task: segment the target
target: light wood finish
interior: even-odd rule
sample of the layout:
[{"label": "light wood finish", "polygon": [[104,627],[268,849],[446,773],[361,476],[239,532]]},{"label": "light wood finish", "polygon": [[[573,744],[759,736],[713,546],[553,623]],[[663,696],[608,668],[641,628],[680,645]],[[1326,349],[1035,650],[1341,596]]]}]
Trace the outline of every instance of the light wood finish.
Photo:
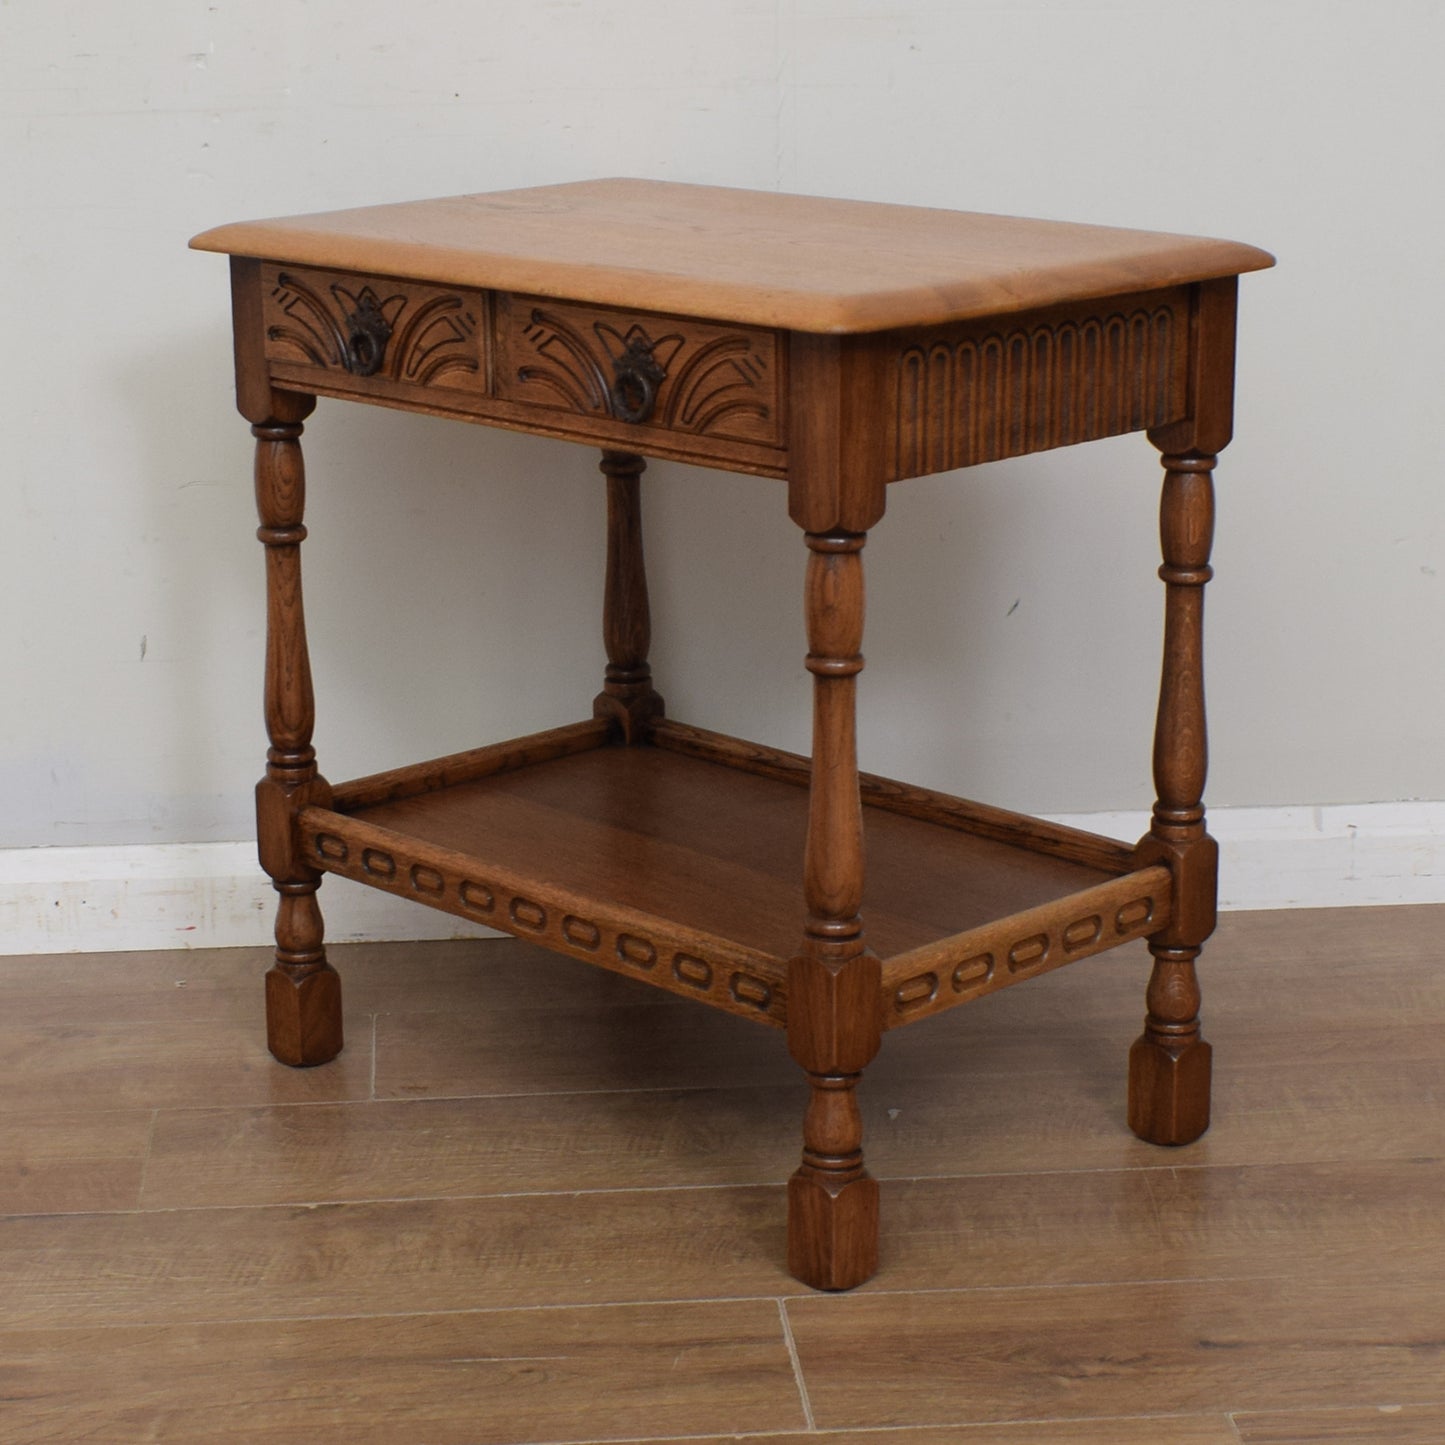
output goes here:
[{"label": "light wood finish", "polygon": [[196,248],[293,263],[563,298],[586,298],[598,304],[707,316],[758,326],[818,332],[861,332],[1011,313],[1074,299],[1163,287],[1268,267],[1268,253],[1238,243],[1045,221],[619,178],[224,225],[193,239]]},{"label": "light wood finish", "polygon": [[613,729],[606,719],[595,719],[534,734],[500,744],[475,749],[357,779],[334,788],[333,805],[344,812],[414,796],[600,747]]},{"label": "light wood finish", "polygon": [[[824,1430],[802,1434],[785,1434],[767,1437],[767,1445],[1239,1445],[1239,1439],[1227,1417],[1220,1415],[1216,1417],[1155,1417],[1147,1420],[1114,1418],[1096,1421],[1032,1422],[1022,1425],[965,1425],[934,1429],[843,1431]],[[626,1441],[614,1445],[736,1445],[741,1436],[729,1435],[703,1439]],[[1433,1441],[1427,1442],[1421,1436],[1421,1445],[1435,1445]]]},{"label": "light wood finish", "polygon": [[[787,769],[734,767],[735,757],[693,748],[589,748],[586,727],[547,735],[556,743],[469,755],[337,790],[338,810],[307,808],[299,819],[307,858],[319,867],[551,945],[689,996],[704,993],[743,1015],[785,1022],[786,971],[805,903],[800,873],[810,809],[809,795]],[[1168,882],[1158,869],[1111,876],[1132,854],[1118,845],[1096,848],[1088,835],[1048,829],[1048,852],[1037,851],[1030,820],[978,810],[959,801],[936,822],[926,795],[904,796],[881,786],[863,791],[871,857],[865,900],[875,953],[910,955],[885,985],[874,985],[869,1008],[893,1010],[896,989],[930,963],[909,951],[935,949],[958,965],[992,946],[1000,957],[992,988],[1153,929],[1168,915]],[[530,881],[561,865],[571,887],[544,897]],[[1044,900],[1057,917],[1058,945],[1036,943]],[[935,1002],[938,1008],[980,992],[970,976]],[[1096,936],[1068,930],[1104,910]],[[1053,854],[1093,859],[1092,866]]]},{"label": "light wood finish", "polygon": [[1171,906],[1171,874],[1163,867],[1137,872],[975,930],[960,933],[890,958],[883,969],[884,1027],[894,1027],[980,997],[1155,931],[1167,921]]},{"label": "light wood finish", "polygon": [[655,1428],[694,1436],[701,1431],[797,1429],[803,1421],[773,1301],[730,1304],[406,1315],[365,1318],[37,1331],[0,1331],[7,1383],[7,1426],[15,1440],[74,1439],[292,1445],[299,1439],[333,1445],[393,1445],[397,1440],[421,1439],[441,1445],[476,1445],[476,1441],[575,1441],[620,1377],[630,1381],[630,1399],[613,1398],[607,1415],[627,1433]]},{"label": "light wood finish", "polygon": [[333,1439],[385,1445],[412,1436],[469,1442],[821,1440],[839,1445],[1279,1445],[1330,1440],[1432,1445],[1441,1429],[1438,1342],[1445,1327],[1445,1160],[1439,1042],[1445,909],[1225,915],[1213,951],[1210,1032],[1229,1059],[1211,1133],[1164,1156],[1123,1127],[1117,1055],[1149,956],[1142,942],[890,1037],[861,1095],[871,1170],[883,1193],[882,1275],[848,1297],[820,1300],[788,1277],[781,1211],[806,1084],[768,1032],[512,941],[336,947],[348,984],[350,1044],[332,1068],[270,1069],[248,987],[264,950],[0,960],[0,1095],[4,1096],[0,1348],[7,1439]]},{"label": "light wood finish", "polygon": [[[994,841],[1026,847],[1028,851],[1073,862],[1111,874],[1128,872],[1135,864],[1135,849],[1116,840],[864,772],[859,773],[860,797],[865,806],[899,814]],[[811,763],[807,757],[667,719],[658,719],[650,726],[649,739],[660,748],[808,787],[811,779]]]},{"label": "light wood finish", "polygon": [[[789,1303],[789,1315],[816,1422],[822,1427],[948,1422],[966,1399],[969,1410],[998,1420],[1118,1415],[1127,1402],[1145,1401],[1165,1415],[1302,1407],[1315,1399],[1326,1379],[1335,1398],[1433,1402],[1439,1393],[1438,1363],[1422,1367],[1418,1342],[1438,1340],[1445,1316],[1439,1281],[1350,1275],[1084,1286],[1069,1289],[1067,1307],[1051,1289],[880,1295],[863,1292],[838,1302],[814,1298]],[[1291,1341],[1289,1367],[1281,1368],[1278,1343]],[[886,1367],[877,1357],[879,1340],[888,1340]],[[1019,1369],[1021,1351],[1036,1365]]]},{"label": "light wood finish", "polygon": [[[1237,275],[1272,264],[1267,254],[1233,242],[642,181],[610,180],[221,227],[192,244],[231,253],[238,404],[257,437],[257,497],[268,561],[266,721],[273,745],[257,801],[261,859],[281,895],[266,1014],[271,1052],[290,1065],[327,1062],[342,1046],[339,978],[326,960],[316,886],[329,872],[483,923],[743,1018],[781,1028],[808,1082],[801,1163],[788,1186],[789,1262],[795,1277],[823,1290],[853,1289],[878,1266],[878,1188],[864,1167],[859,1082],[890,1030],[1144,936],[1156,955],[1144,1036],[1131,1052],[1129,1120],[1152,1143],[1187,1144],[1209,1123],[1210,1047],[1200,1036],[1195,958],[1212,928],[1217,853],[1203,826],[1202,600],[1213,518],[1209,474],[1231,430]],[[1158,799],[1150,834],[1136,849],[859,773],[855,722],[864,615],[863,548],[892,482],[1138,430],[1164,453],[1165,647],[1154,761]],[[607,664],[593,722],[388,772],[333,790],[318,771],[300,579],[303,497],[300,426],[321,394],[568,437],[602,448],[608,496],[602,631]],[[778,477],[808,550],[802,597],[814,700],[809,760],[667,722],[652,676],[639,482],[649,453]]]},{"label": "light wood finish", "polygon": [[[33,1027],[13,1021],[4,1032],[8,1058],[18,1069],[6,1096],[6,1108],[20,1114],[130,1110],[150,1108],[360,1100],[370,1096],[372,1065],[369,1029],[354,1039],[333,1070],[280,1071],[269,1068],[266,1055],[237,1019],[110,1022],[103,1018],[83,1022],[73,1017],[71,1023]],[[253,989],[250,1013],[256,1012]]]},{"label": "light wood finish", "polygon": [[0,1118],[0,1158],[7,1166],[0,1170],[0,1216],[133,1208],[139,1195],[153,1120],[149,1109],[120,1110],[101,1116],[90,1110],[70,1113],[27,1113],[21,1118]]},{"label": "light wood finish", "polygon": [[[779,1184],[621,1188],[597,1165],[594,1186],[566,1191],[565,1163],[558,1157],[547,1190],[345,1201],[344,1210],[316,1208],[314,1199],[265,1207],[223,1204],[168,1213],[147,1200],[143,1210],[18,1217],[8,1221],[0,1253],[7,1283],[6,1318],[13,1326],[101,1321],[239,1319],[364,1313],[379,1294],[395,1312],[502,1307],[546,1306],[562,1296],[573,1303],[776,1296],[797,1291],[784,1272]],[[1365,1163],[1195,1171],[1173,1180],[1148,1170],[1104,1170],[889,1181],[888,1281],[864,1286],[862,1294],[1135,1285],[1139,1280],[1250,1281],[1267,1257],[1273,1274],[1306,1274],[1326,1256],[1334,1277],[1374,1268],[1383,1282],[1402,1279],[1445,1246],[1437,1205],[1445,1164]],[[719,1289],[708,1278],[717,1256],[740,1259]],[[98,1306],[92,1282],[112,1269],[118,1273]],[[307,1266],[318,1255],[327,1260],[324,1276]],[[485,1165],[472,1187],[487,1188]]]},{"label": "light wood finish", "polygon": [[1445,1404],[1415,1406],[1388,1404],[1369,1409],[1303,1411],[1265,1415],[1243,1412],[1234,1420],[1242,1445],[1360,1445],[1437,1445],[1445,1436]]}]

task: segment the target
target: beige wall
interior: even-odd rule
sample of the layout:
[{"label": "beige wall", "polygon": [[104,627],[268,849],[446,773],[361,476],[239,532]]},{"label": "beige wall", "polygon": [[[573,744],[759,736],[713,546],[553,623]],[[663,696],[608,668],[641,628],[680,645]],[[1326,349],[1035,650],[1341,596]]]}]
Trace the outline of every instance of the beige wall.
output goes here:
[{"label": "beige wall", "polygon": [[[1445,8],[1427,0],[1025,0],[478,3],[474,0],[150,0],[144,5],[0,0],[0,396],[4,396],[0,754],[0,846],[222,840],[251,834],[249,790],[260,763],[261,562],[249,495],[249,438],[230,405],[225,263],[183,249],[190,233],[232,218],[622,173],[1220,234],[1275,249],[1281,268],[1243,281],[1238,437],[1220,470],[1220,531],[1208,632],[1216,804],[1445,799],[1441,364]],[[1144,806],[1159,631],[1152,449],[1135,438],[902,485],[869,547],[870,610],[862,700],[864,765],[1028,810],[1077,811]],[[338,778],[582,716],[599,677],[600,484],[586,451],[449,423],[324,402],[308,430],[312,501],[306,560],[324,770]],[[677,717],[805,748],[800,546],[778,484],[656,464],[647,497],[658,676]]]}]

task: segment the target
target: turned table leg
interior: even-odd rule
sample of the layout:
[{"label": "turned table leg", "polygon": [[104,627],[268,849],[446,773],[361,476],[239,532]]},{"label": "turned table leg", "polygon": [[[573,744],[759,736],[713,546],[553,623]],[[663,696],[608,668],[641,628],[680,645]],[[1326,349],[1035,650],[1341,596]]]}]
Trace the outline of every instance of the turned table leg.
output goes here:
[{"label": "turned table leg", "polygon": [[863,1068],[879,1049],[880,963],[865,950],[860,913],[864,873],[863,834],[856,757],[855,697],[863,624],[862,534],[835,532],[805,534],[810,551],[806,583],[807,665],[814,677],[813,757],[803,875],[807,912],[802,949],[789,966],[788,1037],[790,1052],[807,1073],[811,1093],[804,1120],[802,1162],[788,1184],[788,1266],[794,1277],[818,1289],[849,1289],[874,1274],[878,1261],[878,1187],[863,1165],[861,1119],[855,1093]]},{"label": "turned table leg", "polygon": [[1212,1047],[1201,1038],[1196,958],[1215,925],[1217,843],[1206,833],[1202,797],[1208,767],[1202,660],[1204,587],[1209,579],[1214,510],[1211,472],[1217,459],[1210,453],[1164,454],[1166,474],[1161,505],[1162,577],[1166,586],[1164,665],[1155,735],[1154,772],[1157,794],[1150,833],[1138,848],[1140,866],[1163,862],[1173,873],[1174,906],[1169,927],[1149,939],[1154,961],[1148,992],[1145,1030],[1130,1054],[1129,1123],[1134,1133],[1153,1143],[1175,1145],[1194,1141],[1209,1127]]},{"label": "turned table leg", "polygon": [[256,790],[260,860],[280,896],[276,924],[276,960],[266,977],[268,1046],[276,1059],[291,1065],[315,1065],[333,1059],[342,1048],[340,981],[324,952],[322,918],[316,896],[322,874],[300,858],[295,820],[300,809],[311,804],[330,805],[330,788],[318,773],[313,746],[314,705],[302,603],[300,545],[304,537],[304,472],[299,437],[315,399],[292,397],[289,414],[252,425],[256,443],[255,480],[260,526],[257,533],[267,552],[267,633],[265,679],[265,714],[270,743],[266,773]]},{"label": "turned table leg", "polygon": [[641,740],[647,723],[663,714],[664,702],[653,688],[648,655],[651,631],[641,520],[640,479],[647,462],[638,454],[605,450],[599,467],[607,479],[607,551],[603,620],[604,642],[608,659],[603,690],[594,701],[594,716],[614,719],[628,745]]}]

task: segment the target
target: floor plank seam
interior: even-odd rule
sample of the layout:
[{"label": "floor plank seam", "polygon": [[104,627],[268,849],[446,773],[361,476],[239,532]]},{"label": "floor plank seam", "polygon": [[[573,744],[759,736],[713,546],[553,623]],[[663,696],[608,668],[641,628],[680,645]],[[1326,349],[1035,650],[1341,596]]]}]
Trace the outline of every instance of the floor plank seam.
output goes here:
[{"label": "floor plank seam", "polygon": [[1233,1285],[1274,1281],[1291,1282],[1300,1278],[1299,1274],[1291,1271],[1272,1270],[1268,1272],[1214,1275],[1182,1274],[1170,1277],[1149,1277],[1134,1279],[1106,1279],[953,1286],[915,1286],[891,1289],[866,1284],[848,1292],[834,1295],[806,1289],[782,1297],[791,1300],[824,1299],[837,1301],[840,1306],[849,1302],[908,1296],[968,1295],[1145,1288],[1158,1286]]},{"label": "floor plank seam", "polygon": [[141,1166],[137,1188],[135,1212],[144,1212],[143,1203],[159,1113],[160,1109],[151,1109],[148,1123],[146,1137],[142,1151]]},{"label": "floor plank seam", "polygon": [[1387,1415],[1401,1414],[1409,1410],[1434,1410],[1445,1409],[1445,1395],[1425,1399],[1391,1400],[1382,1402],[1375,1400],[1355,1400],[1347,1402],[1328,1399],[1301,1405],[1273,1406],[1232,1406],[1227,1413],[1230,1420],[1238,1428],[1236,1418],[1253,1417],[1257,1419],[1286,1419],[1293,1416],[1307,1416],[1326,1411],[1334,1412],[1369,1411]]},{"label": "floor plank seam", "polygon": [[156,1320],[80,1320],[68,1323],[0,1323],[0,1339],[13,1334],[47,1335],[104,1330],[172,1331],[235,1326],[245,1327],[364,1321],[411,1320],[451,1317],[568,1313],[585,1311],[669,1309],[711,1305],[776,1304],[779,1297],[773,1293],[714,1297],[708,1296],[473,1306],[468,1308],[422,1308],[392,1311],[220,1317],[177,1319],[173,1309]]},{"label": "floor plank seam", "polygon": [[[512,1442],[508,1445],[648,1445],[651,1441],[663,1445],[684,1445],[688,1442],[701,1442],[705,1445],[740,1442],[796,1439],[800,1433],[823,1435],[844,1434],[850,1441],[853,1437],[937,1434],[939,1430],[963,1429],[984,1431],[1005,1428],[1086,1424],[1091,1425],[1127,1422],[1215,1420],[1228,1417],[1211,1414],[1171,1414],[1162,1415],[1140,1414],[1100,1416],[1062,1416],[991,1421],[834,1426],[822,1431],[815,1429],[803,1432],[791,1429],[773,1430],[715,1431],[664,1435],[586,1436]],[[967,1440],[960,1440],[959,1445],[967,1445]]]},{"label": "floor plank seam", "polygon": [[[259,1210],[285,1210],[471,1202],[642,1195],[695,1194],[784,1189],[786,1177],[758,1178],[746,1180],[693,1183],[582,1186],[488,1191],[358,1195],[269,1199],[244,1202],[157,1204],[111,1209],[35,1210],[0,1213],[0,1219],[64,1218],[68,1219]],[[1146,1176],[1161,1170],[1029,1171],[1003,1175],[882,1177],[882,1183],[947,1183],[955,1179],[1038,1178],[1075,1173],[1140,1173]],[[1228,1172],[1294,1167],[1275,1163],[1201,1166]],[[143,1198],[155,1122],[153,1118],[142,1165],[141,1194]],[[912,1287],[901,1293],[950,1292],[956,1288],[990,1288],[994,1287]],[[1163,1226],[1160,1207],[1151,1190],[1150,1204],[1156,1226]],[[1149,1283],[1153,1280],[1133,1281],[1098,1281],[1093,1283]]]},{"label": "floor plank seam", "polygon": [[776,1302],[782,1331],[791,1364],[808,1433],[817,1433],[817,1428],[806,1383],[802,1369],[795,1340],[788,1315],[785,1299],[779,1297]]},{"label": "floor plank seam", "polygon": [[[865,1287],[839,1295],[806,1289],[794,1294],[744,1294],[717,1296],[646,1297],[522,1304],[477,1305],[469,1307],[281,1315],[237,1316],[177,1320],[173,1314],[153,1320],[101,1320],[0,1326],[0,1337],[14,1332],[55,1334],[83,1330],[168,1330],[180,1325],[187,1329],[220,1327],[431,1318],[592,1311],[685,1308],[701,1305],[782,1304],[817,1300],[840,1309],[874,1300],[925,1295],[1016,1294],[1095,1289],[1127,1289],[1158,1286],[1232,1285],[1294,1279],[1290,1274],[1226,1276],[1185,1276],[1164,1279],[1096,1281],[886,1290]],[[1308,1408],[1379,1408],[1328,1404]],[[1410,1406],[1432,1405],[1436,1402],[1411,1400]],[[1177,1418],[1175,1413],[1139,1418]],[[944,1424],[1003,1422],[957,1421]]]},{"label": "floor plank seam", "polygon": [[370,1064],[369,1095],[368,1102],[376,1102],[376,1084],[378,1049],[377,1047],[379,1014],[373,1013],[370,1017],[370,1041],[371,1045]]},{"label": "floor plank seam", "polygon": [[72,1219],[194,1213],[239,1212],[249,1210],[291,1210],[384,1205],[589,1197],[593,1196],[720,1192],[763,1189],[782,1190],[786,1185],[785,1178],[752,1182],[684,1185],[648,1185],[545,1189],[469,1194],[420,1194],[269,1200],[247,1203],[161,1204],[133,1208],[23,1211],[0,1215],[0,1219],[30,1219],[43,1218]]},{"label": "floor plank seam", "polygon": [[[1136,1165],[1093,1165],[1076,1168],[1014,1169],[898,1175],[878,1172],[870,1163],[869,1172],[880,1184],[943,1183],[957,1181],[1065,1178],[1083,1175],[1156,1175],[1186,1167],[1199,1171],[1302,1167],[1302,1165],[1340,1163],[1336,1160],[1290,1161],[1284,1164],[1271,1161],[1245,1161],[1238,1162],[1209,1162],[1189,1166],[1143,1163]],[[1411,1155],[1411,1163],[1418,1157]]]},{"label": "floor plank seam", "polygon": [[[670,1084],[653,1086],[613,1087],[590,1089],[511,1090],[493,1093],[477,1093],[377,1094],[375,1102],[386,1103],[464,1102],[470,1100],[563,1099],[574,1097],[598,1097],[618,1095],[697,1094],[715,1091],[716,1085],[686,1085]],[[338,1099],[333,1100],[297,1102],[339,1104],[368,1102],[364,1100]],[[740,1088],[770,1087],[765,1084],[754,1086],[736,1086]],[[271,1107],[269,1104],[237,1107]],[[801,1097],[803,1087],[799,1085],[795,1088]],[[288,1103],[276,1107],[290,1107]]]},{"label": "floor plank seam", "polygon": [[[721,1435],[715,1430],[700,1433],[670,1434],[663,1436],[629,1434],[620,1436],[601,1436],[572,1437],[544,1440],[528,1439],[524,1441],[507,1442],[507,1445],[646,1445],[650,1442],[656,1442],[660,1445],[683,1445],[687,1442],[699,1441],[703,1445],[717,1445],[724,1441],[731,1445],[736,1442],[796,1439],[799,1432],[790,1429],[736,1432],[729,1429]],[[931,1428],[910,1426],[905,1429]],[[866,1432],[871,1433],[874,1427],[866,1427]]]},{"label": "floor plank seam", "polygon": [[[1057,1415],[1023,1418],[1012,1416],[984,1419],[979,1418],[887,1424],[830,1425],[817,1432],[821,1435],[843,1434],[849,1438],[857,1436],[934,1432],[943,1430],[996,1431],[1000,1429],[1011,1430],[1042,1426],[1090,1426],[1144,1422],[1214,1421],[1229,1419],[1226,1414],[1216,1411],[1186,1412],[1171,1411],[1162,1413],[1141,1413],[1097,1415]],[[745,1433],[739,1436],[725,1435],[726,1440],[753,1438]],[[688,1439],[693,1437],[664,1437],[669,1443],[674,1438]],[[716,1435],[700,1437],[709,1441],[717,1439]],[[600,1445],[600,1442],[583,1442],[583,1445]],[[957,1445],[967,1445],[966,1436]],[[556,1442],[556,1445],[571,1445],[571,1442]],[[1022,1439],[1018,1445],[1028,1445]],[[773,1434],[790,1432],[766,1432]]]}]

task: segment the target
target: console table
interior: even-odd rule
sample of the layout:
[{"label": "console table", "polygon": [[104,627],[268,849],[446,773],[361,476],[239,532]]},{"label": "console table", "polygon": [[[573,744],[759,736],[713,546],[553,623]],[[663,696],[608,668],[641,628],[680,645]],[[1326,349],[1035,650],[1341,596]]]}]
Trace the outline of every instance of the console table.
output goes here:
[{"label": "console table", "polygon": [[[325,956],[317,885],[330,872],[451,912],[781,1031],[809,1083],[801,1163],[788,1188],[788,1266],[817,1288],[852,1288],[877,1268],[878,1187],[865,1170],[855,1089],[884,1032],[1143,936],[1155,957],[1143,1034],[1130,1051],[1128,1123],[1145,1140],[1179,1145],[1208,1127],[1210,1048],[1200,1035],[1195,960],[1214,923],[1217,848],[1205,830],[1202,601],[1212,537],[1212,468],[1230,436],[1237,275],[1273,264],[1266,252],[1230,242],[1001,217],[632,180],[604,180],[222,226],[191,245],[231,255],[237,402],[256,439],[255,484],[269,579],[264,710],[271,744],[257,799],[260,861],[279,893],[276,961],[265,978],[269,1048],[287,1065],[324,1064],[342,1048],[340,982]],[[1137,847],[858,771],[854,687],[863,663],[863,546],[895,481],[1141,429],[1163,454],[1164,661],[1153,764],[1158,803]],[[323,394],[538,433],[601,447],[608,508],[603,687],[586,721],[333,786],[318,773],[300,568],[303,516],[302,424]],[[639,495],[644,454],[773,477],[808,550],[803,592],[814,715],[811,760],[669,719],[652,683]]]}]

